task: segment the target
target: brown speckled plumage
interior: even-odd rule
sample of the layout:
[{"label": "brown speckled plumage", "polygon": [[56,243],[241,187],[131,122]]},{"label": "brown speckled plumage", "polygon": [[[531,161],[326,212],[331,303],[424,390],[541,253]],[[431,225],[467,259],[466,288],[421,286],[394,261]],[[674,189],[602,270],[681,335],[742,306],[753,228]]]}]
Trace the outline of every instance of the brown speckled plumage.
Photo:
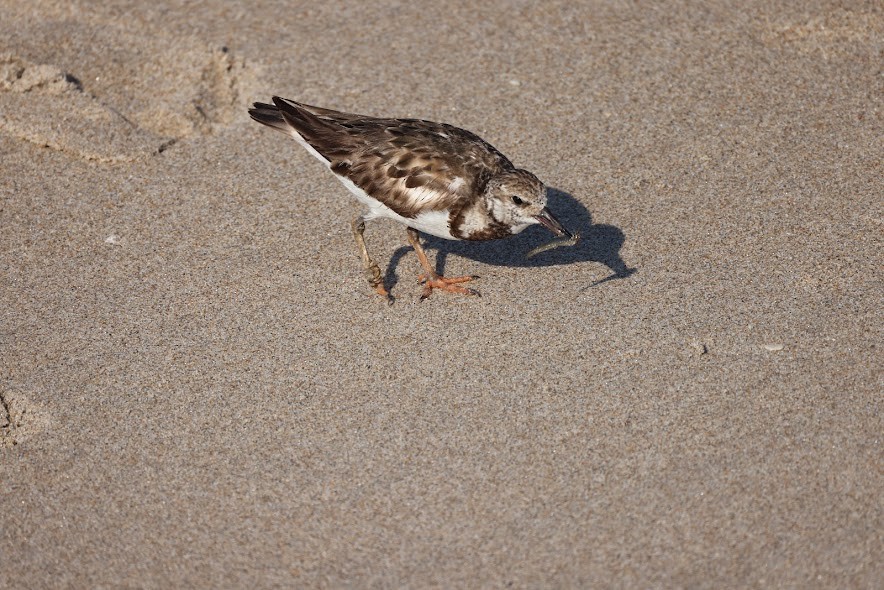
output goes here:
[{"label": "brown speckled plumage", "polygon": [[[273,104],[256,103],[249,113],[256,121],[291,135],[326,165],[370,210],[353,224],[364,261],[373,274],[372,283],[377,289],[380,280],[376,265],[367,255],[362,237],[365,221],[379,217],[393,218],[411,228],[449,239],[483,240],[503,238],[519,232],[531,224],[540,223],[559,234],[567,233],[546,208],[546,189],[531,172],[516,168],[501,152],[473,133],[447,124],[415,119],[378,118],[332,110],[274,97]],[[469,291],[459,287],[432,285],[446,290]],[[447,280],[428,271],[431,282]]]},{"label": "brown speckled plumage", "polygon": [[[450,125],[415,119],[386,119],[339,112],[287,100],[278,106],[256,103],[252,116],[261,122],[265,120],[254,115],[271,115],[280,123],[290,123],[316,151],[328,160],[332,172],[352,180],[356,185],[403,217],[412,218],[422,211],[433,210],[459,209],[468,204],[473,194],[483,191],[488,180],[494,174],[514,169],[512,163],[495,148],[471,132]],[[408,197],[415,192],[406,189],[424,189],[439,196],[421,203]],[[463,184],[453,191],[448,189],[457,178],[463,179]]]}]

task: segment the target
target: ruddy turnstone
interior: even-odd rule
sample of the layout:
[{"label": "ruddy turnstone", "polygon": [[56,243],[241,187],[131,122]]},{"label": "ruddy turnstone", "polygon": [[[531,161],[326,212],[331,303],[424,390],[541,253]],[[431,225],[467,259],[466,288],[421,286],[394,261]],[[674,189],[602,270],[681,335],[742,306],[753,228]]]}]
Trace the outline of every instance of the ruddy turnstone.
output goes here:
[{"label": "ruddy turnstone", "polygon": [[422,301],[436,289],[457,293],[478,295],[477,291],[460,285],[477,277],[467,276],[449,278],[439,275],[429,261],[420,243],[418,231],[451,240],[487,240],[509,237],[538,222],[558,236],[572,237],[547,208],[546,187],[533,173],[517,168],[498,150],[471,132],[446,124],[414,119],[377,118],[316,107],[273,96],[273,104],[255,103],[249,114],[258,122],[290,135],[311,154],[325,164],[369,210],[352,222],[352,229],[370,284],[377,293],[393,302],[384,285],[380,268],[368,253],[364,238],[365,222],[378,218],[394,219],[407,227],[407,236],[425,272],[418,277],[423,286]]}]

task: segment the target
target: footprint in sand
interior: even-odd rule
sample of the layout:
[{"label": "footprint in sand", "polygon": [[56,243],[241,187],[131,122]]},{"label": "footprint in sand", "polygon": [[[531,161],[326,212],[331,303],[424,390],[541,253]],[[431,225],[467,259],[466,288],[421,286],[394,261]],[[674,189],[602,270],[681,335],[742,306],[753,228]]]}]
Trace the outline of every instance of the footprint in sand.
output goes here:
[{"label": "footprint in sand", "polygon": [[0,388],[0,449],[12,447],[33,437],[48,428],[50,421],[47,413],[40,404],[33,402],[20,392],[13,390]]},{"label": "footprint in sand", "polygon": [[[244,71],[243,61],[234,58],[226,48],[211,49],[194,40],[144,39],[132,40],[104,29],[90,34],[105,36],[103,50],[114,59],[103,61],[85,53],[83,71],[71,71],[50,63],[35,63],[16,53],[0,51],[0,132],[90,161],[105,163],[130,161],[160,153],[179,140],[195,135],[207,134],[230,122],[243,105],[238,104]],[[145,47],[131,51],[136,42]],[[39,38],[39,31],[34,31],[33,38]],[[107,72],[98,70],[107,65]]]},{"label": "footprint in sand", "polygon": [[94,97],[83,91],[82,85],[76,77],[53,65],[32,63],[9,54],[0,56],[0,130],[20,139],[72,154],[83,159],[103,162],[126,161],[158,149],[161,139],[135,125],[120,113],[104,105]]}]

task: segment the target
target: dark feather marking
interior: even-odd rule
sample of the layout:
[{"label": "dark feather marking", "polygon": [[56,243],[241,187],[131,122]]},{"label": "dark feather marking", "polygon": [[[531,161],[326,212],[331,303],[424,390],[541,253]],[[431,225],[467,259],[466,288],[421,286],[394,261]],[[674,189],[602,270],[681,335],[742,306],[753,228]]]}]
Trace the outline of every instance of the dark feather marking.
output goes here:
[{"label": "dark feather marking", "polygon": [[488,224],[484,229],[467,234],[463,232],[463,225],[465,221],[467,213],[471,210],[482,206],[481,203],[466,203],[458,208],[454,208],[449,215],[449,225],[452,235],[459,238],[467,240],[475,241],[504,238],[513,235],[509,227],[488,217]]},{"label": "dark feather marking", "polygon": [[406,188],[415,188],[421,186],[423,186],[427,184],[428,177],[421,176],[417,175],[411,175],[406,178],[405,183]]},{"label": "dark feather marking", "polygon": [[466,236],[462,236],[464,239],[478,241],[504,238],[513,235],[509,226],[505,224],[492,220],[484,229],[472,232],[472,233]]},{"label": "dark feather marking", "polygon": [[334,173],[342,176],[347,177],[351,167],[350,163],[346,161],[338,161],[331,164],[330,168]]},{"label": "dark feather marking", "polygon": [[[383,119],[336,111],[274,97],[274,105],[256,102],[250,114],[256,121],[288,133],[292,128],[322,156],[329,160],[332,171],[346,178],[403,217],[413,218],[423,211],[453,209],[450,220],[463,223],[463,209],[471,202],[470,195],[483,192],[488,180],[495,174],[513,170],[511,162],[495,148],[471,132],[450,125],[414,119]],[[422,189],[436,193],[431,200],[413,201],[408,190]],[[456,178],[464,179],[457,193],[450,192],[449,188]],[[500,234],[500,228],[491,227],[482,233]],[[473,236],[458,236],[470,239],[481,239]]]},{"label": "dark feather marking", "polygon": [[397,165],[392,165],[387,169],[387,173],[389,177],[394,178],[401,178],[407,176],[410,171],[397,167]]},{"label": "dark feather marking", "polygon": [[263,103],[255,103],[254,108],[249,110],[251,118],[260,123],[283,132],[288,132],[288,126],[278,110],[274,105],[270,105]]}]

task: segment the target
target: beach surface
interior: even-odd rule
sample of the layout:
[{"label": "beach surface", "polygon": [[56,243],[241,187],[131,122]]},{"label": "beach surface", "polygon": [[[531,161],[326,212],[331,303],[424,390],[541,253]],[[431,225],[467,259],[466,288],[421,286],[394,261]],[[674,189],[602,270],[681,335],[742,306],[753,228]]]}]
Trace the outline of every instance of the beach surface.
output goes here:
[{"label": "beach surface", "polygon": [[[884,10],[879,2],[423,2],[69,2],[0,0],[0,587],[385,588],[692,587],[879,588],[884,577],[882,358],[884,171]],[[550,186],[550,209],[582,242],[526,259],[525,254],[552,237],[539,227],[497,243],[457,243],[431,238],[425,247],[447,275],[476,274],[481,298],[438,293],[419,303],[418,264],[402,226],[386,221],[370,222],[365,236],[397,301],[387,307],[365,280],[348,225],[362,210],[342,185],[295,142],[250,120],[247,107],[275,95],[350,112],[444,121],[476,132]]]}]

